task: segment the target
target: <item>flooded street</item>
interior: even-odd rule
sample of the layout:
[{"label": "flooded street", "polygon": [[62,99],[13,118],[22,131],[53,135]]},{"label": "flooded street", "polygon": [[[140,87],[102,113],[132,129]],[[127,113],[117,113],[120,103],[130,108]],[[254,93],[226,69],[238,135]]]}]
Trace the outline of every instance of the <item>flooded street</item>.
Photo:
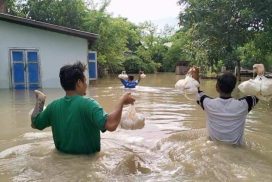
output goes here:
[{"label": "flooded street", "polygon": [[[148,75],[132,93],[136,100],[135,106],[137,111],[145,116],[145,127],[140,130],[126,130],[118,128],[116,132],[108,132],[101,134],[101,152],[95,155],[83,156],[63,154],[55,150],[51,132],[51,128],[41,131],[35,130],[30,127],[29,111],[34,107],[35,100],[33,91],[24,91],[0,90],[0,181],[108,181],[245,181],[272,181],[272,103],[260,102],[247,117],[245,133],[246,146],[240,147],[235,147],[207,140],[205,129],[205,115],[201,108],[192,100],[188,100],[174,89],[174,85],[177,80],[184,77],[171,73]],[[87,95],[97,100],[108,112],[112,111],[119,97],[125,92],[116,76],[109,77],[98,80],[89,86]],[[215,89],[215,80],[201,80],[201,87],[207,94],[213,97],[217,96]],[[61,89],[42,89],[47,96],[46,105],[56,98],[63,96],[65,92]],[[237,98],[243,96],[236,90],[232,96]]]}]

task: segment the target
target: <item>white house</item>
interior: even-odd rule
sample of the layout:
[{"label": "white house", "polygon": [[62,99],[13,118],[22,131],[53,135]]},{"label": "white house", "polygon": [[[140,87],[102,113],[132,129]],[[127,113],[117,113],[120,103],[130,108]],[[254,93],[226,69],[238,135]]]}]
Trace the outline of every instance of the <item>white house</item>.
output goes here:
[{"label": "white house", "polygon": [[0,13],[0,88],[33,88],[37,87],[50,88],[60,87],[59,78],[59,71],[60,67],[68,63],[73,63],[76,61],[80,61],[89,65],[89,70],[87,77],[91,79],[97,78],[97,72],[96,53],[88,51],[88,45],[93,44],[98,37],[98,35],[69,28],[46,23],[18,17],[6,14]]}]

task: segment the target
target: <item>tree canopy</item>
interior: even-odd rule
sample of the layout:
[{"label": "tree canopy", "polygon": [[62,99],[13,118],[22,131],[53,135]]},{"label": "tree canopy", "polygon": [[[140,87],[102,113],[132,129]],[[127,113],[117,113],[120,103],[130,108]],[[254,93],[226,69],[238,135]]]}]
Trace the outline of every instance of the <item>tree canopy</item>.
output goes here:
[{"label": "tree canopy", "polygon": [[[190,44],[191,49],[189,51],[192,56],[190,59],[195,62],[207,62],[207,66],[213,66],[223,62],[229,69],[233,68],[236,64],[239,66],[241,62],[244,67],[252,67],[252,61],[262,63],[269,64],[270,60],[271,42],[266,42],[265,38],[271,38],[271,14],[272,12],[270,0],[261,1],[255,0],[204,0],[200,1],[194,0],[180,0],[179,5],[186,6],[185,11],[181,12],[179,16],[180,19],[181,31],[189,33],[191,38]],[[204,60],[202,60],[204,56],[196,57],[199,51],[205,53]]]},{"label": "tree canopy", "polygon": [[201,0],[179,0],[178,5],[186,7],[179,13],[179,22],[180,28],[176,30],[168,26],[163,30],[159,32],[158,28],[150,22],[143,22],[137,25],[129,21],[123,17],[114,17],[106,11],[111,0],[104,0],[99,4],[92,0],[6,0],[8,13],[36,20],[99,34],[99,39],[90,49],[97,51],[98,55],[99,69],[101,72],[106,69],[111,73],[116,73],[125,69],[129,72],[136,73],[140,70],[151,73],[158,71],[174,71],[176,65],[179,61],[184,60],[190,61],[191,63],[202,67],[202,70],[209,70],[218,71],[221,66],[225,66],[229,69],[234,69],[235,65],[251,68],[254,63],[264,63],[266,67],[271,69],[272,61],[272,5],[271,0]]}]

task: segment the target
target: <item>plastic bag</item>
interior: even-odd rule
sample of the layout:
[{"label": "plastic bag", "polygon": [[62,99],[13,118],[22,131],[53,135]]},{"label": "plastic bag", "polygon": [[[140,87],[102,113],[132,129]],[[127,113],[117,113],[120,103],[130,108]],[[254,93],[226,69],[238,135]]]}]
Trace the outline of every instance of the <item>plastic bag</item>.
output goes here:
[{"label": "plastic bag", "polygon": [[252,95],[257,96],[260,100],[269,101],[272,99],[272,80],[267,78],[263,76],[257,76],[255,79],[251,79],[247,81],[242,82],[238,87],[239,90],[243,93],[247,95]]},{"label": "plastic bag", "polygon": [[187,75],[185,78],[185,79],[178,80],[175,85],[175,88],[179,90],[181,94],[196,94],[198,92],[199,82],[194,79],[191,75]]},{"label": "plastic bag", "polygon": [[143,79],[147,76],[143,73],[140,74],[141,79]]},{"label": "plastic bag", "polygon": [[136,110],[134,105],[130,105],[127,111],[124,111],[122,115],[120,124],[121,128],[125,129],[130,130],[142,129],[144,127],[145,123],[145,119],[143,115],[141,114],[136,113]]},{"label": "plastic bag", "polygon": [[122,71],[122,73],[118,75],[118,78],[126,80],[127,78],[128,80],[128,74],[127,76],[126,71]]},{"label": "plastic bag", "polygon": [[272,81],[271,79],[267,79],[267,78],[263,80],[261,87],[261,94],[264,96],[272,96]]},{"label": "plastic bag", "polygon": [[[45,102],[46,96],[45,94],[38,90],[34,90],[36,96],[36,100],[40,105],[41,102]],[[29,111],[29,115],[31,116],[34,110],[34,108]],[[46,107],[45,105],[43,108],[43,111]]]},{"label": "plastic bag", "polygon": [[[29,116],[31,116],[34,110],[34,108],[33,108],[29,111],[28,115],[29,113]],[[43,109],[44,111],[46,108],[46,106],[44,106]]]},{"label": "plastic bag", "polygon": [[238,89],[243,93],[247,95],[256,95],[260,94],[261,83],[259,82],[254,81],[256,80],[251,79],[250,80],[242,82],[242,83],[238,85]]}]

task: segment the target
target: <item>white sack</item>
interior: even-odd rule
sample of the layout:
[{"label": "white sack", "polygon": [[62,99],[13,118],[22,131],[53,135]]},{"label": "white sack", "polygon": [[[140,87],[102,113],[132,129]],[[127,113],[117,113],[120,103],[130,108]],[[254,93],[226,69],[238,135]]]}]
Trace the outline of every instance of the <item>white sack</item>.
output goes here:
[{"label": "white sack", "polygon": [[261,87],[261,83],[256,81],[252,79],[250,79],[250,80],[242,82],[242,83],[238,85],[238,89],[243,93],[247,95],[256,95],[260,94]]},{"label": "white sack", "polygon": [[134,105],[130,105],[127,111],[124,111],[122,115],[120,124],[121,128],[125,129],[130,130],[142,129],[144,127],[145,123],[145,119],[143,115],[141,114],[136,113],[135,107]]},{"label": "white sack", "polygon": [[[38,90],[34,90],[36,97],[36,101],[38,101],[39,105],[41,102],[45,102],[46,96],[44,93]],[[33,108],[29,111],[29,115],[31,116],[34,110],[34,108]],[[45,110],[46,106],[44,106],[43,110]]]},{"label": "white sack", "polygon": [[272,80],[270,79],[265,78],[267,79],[263,80],[263,82],[261,90],[262,95],[267,96],[271,96],[272,94]]},{"label": "white sack", "polygon": [[122,73],[118,75],[118,78],[126,80],[127,78],[128,80],[128,74],[127,76],[126,71],[122,71]]},{"label": "white sack", "polygon": [[189,75],[188,74],[185,78],[185,79],[178,80],[175,85],[175,88],[179,90],[180,92],[180,93],[184,94],[182,93],[189,94],[196,94],[198,92],[199,82],[197,81]]},{"label": "white sack", "polygon": [[[28,115],[29,113],[29,116],[31,116],[34,110],[34,108],[33,108],[29,111]],[[46,108],[46,106],[44,106],[43,109],[44,111]]]},{"label": "white sack", "polygon": [[140,76],[143,80],[146,76],[143,72]]},{"label": "white sack", "polygon": [[246,95],[252,95],[256,96],[261,100],[268,101],[272,99],[272,80],[267,78],[263,76],[258,76],[254,79],[251,79],[247,81],[242,82],[238,87],[239,90]]}]

